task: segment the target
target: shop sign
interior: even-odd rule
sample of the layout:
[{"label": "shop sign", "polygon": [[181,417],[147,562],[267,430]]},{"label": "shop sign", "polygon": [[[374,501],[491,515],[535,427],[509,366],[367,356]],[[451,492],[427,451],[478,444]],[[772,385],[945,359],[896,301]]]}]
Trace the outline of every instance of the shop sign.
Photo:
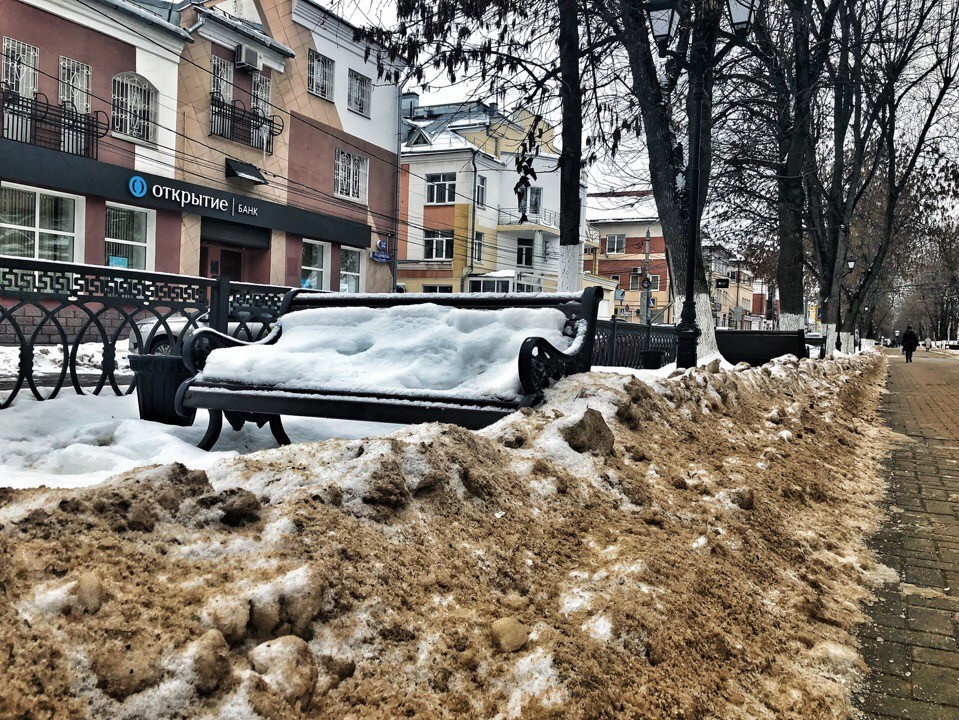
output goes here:
[{"label": "shop sign", "polygon": [[392,257],[389,253],[373,252],[371,254],[372,259],[377,262],[387,263],[392,261]]},{"label": "shop sign", "polygon": [[177,204],[184,209],[208,209],[233,215],[258,216],[259,208],[255,205],[244,202],[239,202],[235,196],[227,198],[187,189],[183,189],[157,183],[150,188],[149,184],[142,176],[136,175],[131,177],[128,183],[128,189],[135,198],[142,198],[149,194],[154,198],[166,200]]}]

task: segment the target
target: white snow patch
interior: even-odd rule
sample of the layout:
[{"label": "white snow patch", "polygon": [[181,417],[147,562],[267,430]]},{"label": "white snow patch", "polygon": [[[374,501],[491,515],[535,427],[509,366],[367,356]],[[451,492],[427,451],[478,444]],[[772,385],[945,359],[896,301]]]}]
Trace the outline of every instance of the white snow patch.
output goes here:
[{"label": "white snow patch", "polygon": [[509,691],[509,697],[505,711],[497,714],[493,720],[502,720],[520,717],[525,703],[534,698],[547,707],[562,704],[568,697],[568,692],[559,681],[558,676],[552,663],[553,655],[539,648],[529,655],[519,658],[510,677],[504,684]]},{"label": "white snow patch", "polygon": [[582,629],[595,639],[606,643],[610,640],[612,632],[612,623],[606,616],[600,615],[596,615],[582,625]]}]

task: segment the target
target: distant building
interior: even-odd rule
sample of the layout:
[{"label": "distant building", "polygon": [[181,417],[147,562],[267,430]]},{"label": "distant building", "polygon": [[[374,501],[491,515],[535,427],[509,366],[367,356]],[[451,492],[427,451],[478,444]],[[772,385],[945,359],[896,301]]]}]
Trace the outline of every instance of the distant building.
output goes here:
[{"label": "distant building", "polygon": [[[648,305],[650,320],[655,323],[675,323],[672,301],[666,248],[653,197],[649,190],[626,190],[613,192],[589,193],[587,197],[587,216],[592,236],[585,249],[584,271],[615,282],[618,288],[614,297],[614,310],[616,315],[630,322],[644,322],[646,318],[644,304]],[[646,238],[649,234],[649,267],[646,271]],[[650,287],[644,288],[643,281],[648,279]]]},{"label": "distant building", "polygon": [[[518,195],[514,189],[519,179],[514,164],[534,116],[523,109],[502,114],[495,103],[472,101],[435,105],[420,105],[417,93],[403,94],[405,141],[402,147],[398,279],[407,291],[446,292],[527,292],[554,291],[557,287],[559,251],[559,192],[558,154],[552,144],[554,129],[548,125],[543,128],[541,151],[531,160],[538,176]],[[581,224],[581,244],[586,236],[585,217]]]},{"label": "distant building", "polygon": [[717,327],[735,329],[762,329],[763,314],[755,310],[753,292],[753,274],[736,254],[717,244],[704,244],[703,254],[714,319]]}]

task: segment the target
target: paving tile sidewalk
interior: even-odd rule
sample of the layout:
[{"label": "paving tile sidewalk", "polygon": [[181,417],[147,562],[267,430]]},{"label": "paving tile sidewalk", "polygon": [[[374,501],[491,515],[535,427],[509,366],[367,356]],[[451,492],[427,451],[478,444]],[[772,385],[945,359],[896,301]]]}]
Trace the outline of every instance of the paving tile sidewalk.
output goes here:
[{"label": "paving tile sidewalk", "polygon": [[886,502],[890,518],[872,541],[881,561],[898,571],[901,582],[878,593],[878,601],[866,610],[873,622],[860,629],[861,650],[871,672],[855,697],[861,718],[910,718],[914,720],[959,720],[959,479],[959,359],[930,354],[920,349],[910,365],[900,355],[890,354],[889,394],[883,398],[882,412],[889,427],[914,441],[895,449],[884,468],[889,484]]}]

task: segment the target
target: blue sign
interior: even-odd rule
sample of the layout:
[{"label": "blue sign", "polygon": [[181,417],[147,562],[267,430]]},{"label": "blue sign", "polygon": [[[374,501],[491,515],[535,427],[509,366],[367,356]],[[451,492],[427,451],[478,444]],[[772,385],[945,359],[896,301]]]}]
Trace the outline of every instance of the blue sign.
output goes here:
[{"label": "blue sign", "polygon": [[381,250],[387,250],[388,248],[388,241],[386,240],[379,240],[377,244],[378,249]]},{"label": "blue sign", "polygon": [[108,266],[113,267],[128,268],[129,262],[127,257],[121,256],[110,255],[108,258]]},{"label": "blue sign", "polygon": [[387,263],[392,261],[392,256],[387,253],[374,252],[370,255],[374,261],[380,262]]},{"label": "blue sign", "polygon": [[128,183],[128,188],[130,192],[134,197],[139,198],[146,196],[148,189],[148,184],[146,180],[140,176],[132,176]]}]

